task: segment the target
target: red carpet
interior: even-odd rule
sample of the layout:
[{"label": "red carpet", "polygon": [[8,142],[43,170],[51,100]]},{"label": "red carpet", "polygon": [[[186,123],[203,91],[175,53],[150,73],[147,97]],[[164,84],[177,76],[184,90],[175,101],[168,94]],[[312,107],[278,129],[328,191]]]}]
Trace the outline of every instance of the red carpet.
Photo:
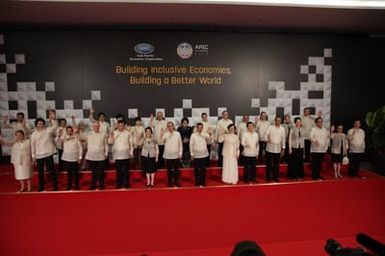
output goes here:
[{"label": "red carpet", "polygon": [[[367,179],[347,179],[337,180],[331,179],[331,171],[324,173],[325,181],[282,182],[277,184],[262,184],[263,169],[258,169],[259,184],[253,185],[223,186],[218,180],[219,171],[213,168],[210,172],[209,186],[205,188],[193,188],[190,179],[192,172],[188,170],[184,171],[182,188],[164,189],[164,173],[159,172],[157,187],[152,189],[145,189],[139,173],[133,175],[133,189],[96,191],[28,193],[20,194],[6,192],[16,190],[17,186],[9,175],[1,175],[0,212],[0,225],[2,232],[0,243],[0,255],[141,255],[145,253],[156,256],[177,255],[229,255],[233,246],[237,241],[246,239],[253,240],[260,244],[268,255],[325,255],[323,248],[326,238],[339,238],[343,244],[351,246],[355,245],[353,238],[358,232],[365,232],[385,241],[385,206],[383,197],[385,190],[385,179],[369,172],[363,172]],[[114,172],[108,173],[108,188],[114,188]],[[89,184],[88,174],[83,174],[86,180],[81,183],[85,189]],[[62,182],[61,190],[66,184]]]}]

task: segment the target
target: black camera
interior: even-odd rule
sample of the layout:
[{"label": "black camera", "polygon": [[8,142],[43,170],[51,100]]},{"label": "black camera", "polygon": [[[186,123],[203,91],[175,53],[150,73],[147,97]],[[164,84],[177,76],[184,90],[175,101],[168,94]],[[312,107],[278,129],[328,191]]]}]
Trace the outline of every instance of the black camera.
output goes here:
[{"label": "black camera", "polygon": [[333,239],[328,239],[325,246],[325,251],[331,256],[364,256],[374,255],[364,251],[364,249],[360,247],[354,248],[345,248],[337,241]]}]

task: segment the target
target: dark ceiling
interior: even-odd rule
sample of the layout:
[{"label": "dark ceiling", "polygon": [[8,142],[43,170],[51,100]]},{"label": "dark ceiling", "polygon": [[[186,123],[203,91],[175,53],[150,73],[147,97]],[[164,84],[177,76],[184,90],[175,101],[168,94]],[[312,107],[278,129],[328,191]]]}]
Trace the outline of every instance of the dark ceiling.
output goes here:
[{"label": "dark ceiling", "polygon": [[10,1],[0,1],[0,27],[5,28],[19,28],[80,27],[102,27],[100,26],[131,28],[155,28],[212,29],[241,29],[245,30],[307,32],[346,33],[381,34],[385,34],[385,10],[340,9],[320,8],[232,5],[194,4],[160,4],[116,3],[34,2]]}]

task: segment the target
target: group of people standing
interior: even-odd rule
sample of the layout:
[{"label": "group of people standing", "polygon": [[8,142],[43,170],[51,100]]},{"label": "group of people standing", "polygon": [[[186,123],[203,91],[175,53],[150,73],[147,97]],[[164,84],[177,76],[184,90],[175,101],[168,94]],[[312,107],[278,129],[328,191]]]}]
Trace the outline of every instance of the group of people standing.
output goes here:
[{"label": "group of people standing", "polygon": [[[143,126],[141,118],[137,117],[133,126],[128,125],[122,115],[117,115],[111,126],[106,120],[105,113],[99,113],[96,120],[94,116],[94,109],[90,110],[91,131],[86,130],[84,122],[77,123],[73,117],[73,125],[68,125],[65,119],[56,119],[55,111],[48,111],[48,125],[42,117],[35,120],[35,126],[33,130],[26,121],[23,113],[18,113],[16,122],[9,123],[6,117],[2,127],[14,129],[15,140],[11,141],[0,140],[2,144],[12,146],[11,162],[14,166],[16,179],[21,183],[19,191],[24,191],[27,182],[27,191],[31,191],[32,166],[36,163],[38,172],[38,191],[45,191],[45,170],[52,174],[53,190],[58,190],[58,171],[66,170],[68,179],[67,190],[80,189],[79,169],[91,168],[92,177],[90,189],[104,189],[105,170],[111,154],[116,166],[116,188],[130,188],[130,161],[138,168],[145,172],[148,187],[154,187],[156,170],[166,166],[168,186],[180,186],[180,166],[187,167],[192,163],[194,168],[194,180],[196,186],[206,186],[206,170],[210,163],[210,155],[213,147],[217,147],[218,164],[222,169],[222,182],[235,185],[239,180],[238,165],[244,165],[243,179],[245,183],[257,182],[256,171],[257,163],[266,163],[266,182],[279,182],[281,161],[288,163],[287,174],[288,178],[297,179],[304,179],[304,162],[312,161],[312,179],[316,180],[321,179],[322,164],[325,153],[330,149],[336,178],[342,177],[340,170],[345,156],[349,158],[349,176],[357,176],[361,157],[365,149],[365,134],[358,119],[354,123],[354,127],[344,134],[342,125],[332,126],[330,131],[323,127],[322,112],[314,119],[310,114],[310,109],[304,108],[304,116],[294,118],[293,124],[290,115],[285,115],[283,122],[281,117],[276,117],[271,124],[265,111],[261,113],[254,123],[249,120],[249,116],[245,115],[237,128],[230,118],[228,111],[223,111],[222,116],[215,127],[210,124],[207,113],[202,113],[201,120],[193,127],[189,126],[189,118],[183,118],[177,130],[173,121],[166,121],[161,111],[151,117],[147,128]],[[54,166],[54,154],[59,156],[58,170]]]}]

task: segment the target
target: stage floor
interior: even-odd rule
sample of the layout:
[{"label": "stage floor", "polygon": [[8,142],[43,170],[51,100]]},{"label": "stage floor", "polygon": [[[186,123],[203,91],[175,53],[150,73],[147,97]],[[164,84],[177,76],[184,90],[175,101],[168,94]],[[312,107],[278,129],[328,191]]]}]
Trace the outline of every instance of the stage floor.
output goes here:
[{"label": "stage floor", "polygon": [[[364,170],[360,172],[365,178],[346,178],[335,180],[329,167],[323,174],[324,181],[313,181],[308,178],[302,181],[292,181],[282,178],[280,183],[264,183],[264,166],[258,166],[258,184],[223,185],[220,181],[220,168],[211,168],[208,173],[208,186],[203,188],[194,187],[191,168],[182,171],[182,188],[165,188],[165,171],[159,171],[157,186],[151,189],[145,188],[141,173],[135,171],[132,175],[132,188],[127,190],[114,190],[114,171],[109,171],[107,175],[107,189],[102,191],[93,191],[85,190],[89,185],[89,173],[83,173],[82,190],[74,191],[15,193],[17,185],[8,169],[2,168],[0,178],[0,224],[2,231],[0,242],[0,255],[152,255],[156,256],[177,255],[229,255],[234,244],[241,240],[252,240],[260,244],[267,254],[272,256],[285,255],[325,255],[323,247],[327,238],[335,238],[348,246],[357,246],[353,238],[358,232],[363,232],[385,241],[385,206],[384,202],[385,178]],[[65,189],[65,173],[61,173],[61,189]],[[309,178],[309,167],[305,168]],[[282,169],[284,177],[285,165]]]},{"label": "stage floor", "polygon": [[[49,173],[45,173],[46,177],[46,184],[44,193],[63,193],[67,192],[72,193],[93,192],[89,190],[91,183],[91,172],[87,170],[80,172],[80,190],[76,191],[66,191],[67,185],[67,176],[66,172],[60,172],[58,177],[59,191],[57,192],[53,191]],[[15,193],[19,188],[19,182],[14,179],[13,166],[9,164],[7,165],[0,165],[0,193]],[[221,181],[221,168],[216,167],[216,163],[212,162],[210,167],[207,170],[207,188],[228,186]],[[130,170],[130,188],[126,191],[139,190],[149,190],[146,186],[146,179],[144,173],[140,170]],[[280,180],[279,184],[301,182],[314,182],[311,178],[311,164],[305,163],[304,168],[306,174],[304,179],[300,181],[293,180],[286,177],[287,171],[287,164],[280,164]],[[274,185],[274,183],[265,183],[265,165],[257,165],[257,182],[253,184],[245,184],[243,181],[243,167],[239,165],[239,181],[237,186],[250,185]],[[181,168],[181,189],[194,187],[194,179],[193,168]],[[114,165],[110,164],[110,169],[105,171],[105,184],[106,190],[116,190],[116,173],[114,169]],[[155,181],[155,187],[149,189],[171,189],[167,187],[167,174],[165,169],[161,169],[157,171]],[[326,180],[335,180],[330,161],[330,156],[326,156],[323,165],[322,177]],[[38,178],[37,171],[35,168],[32,180],[32,193],[37,193]],[[362,178],[378,178],[379,176],[373,172],[361,171]],[[347,177],[347,166],[343,166],[341,172],[345,180]],[[125,189],[118,189],[124,191]]]}]

